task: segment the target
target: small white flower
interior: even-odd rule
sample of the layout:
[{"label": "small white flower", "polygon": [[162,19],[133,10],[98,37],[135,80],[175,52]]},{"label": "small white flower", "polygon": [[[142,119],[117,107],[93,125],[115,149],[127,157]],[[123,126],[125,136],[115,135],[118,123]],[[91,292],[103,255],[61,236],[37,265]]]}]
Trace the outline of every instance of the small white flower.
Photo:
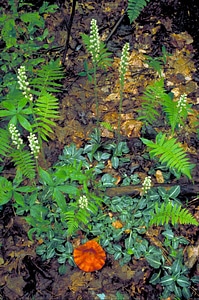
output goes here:
[{"label": "small white flower", "polygon": [[125,76],[127,69],[129,57],[129,43],[126,43],[123,48],[122,51],[120,65],[119,71],[120,75],[120,83],[123,84]]},{"label": "small white flower", "polygon": [[20,68],[18,70],[18,74],[17,76],[19,87],[23,92],[22,93],[25,97],[26,98],[30,100],[31,101],[33,101],[33,96],[30,92],[29,84],[28,79],[26,75],[25,68],[25,66],[20,66]]},{"label": "small white flower", "polygon": [[146,178],[145,176],[144,182],[142,184],[142,189],[144,194],[145,194],[149,191],[147,190],[150,190],[152,185],[151,182],[151,176],[147,176]]},{"label": "small white flower", "polygon": [[181,113],[181,112],[184,106],[185,107],[186,107],[187,101],[187,94],[183,94],[179,97],[181,98],[178,100],[177,106],[179,109],[179,113]]},{"label": "small white flower", "polygon": [[82,197],[81,195],[78,201],[80,208],[85,209],[83,208],[88,208],[88,200],[86,196],[84,194]]},{"label": "small white flower", "polygon": [[91,20],[90,37],[90,54],[91,52],[93,62],[97,63],[99,58],[100,48],[100,37],[98,31],[97,21],[94,19]]},{"label": "small white flower", "polygon": [[13,144],[17,146],[17,149],[21,148],[20,147],[23,143],[23,141],[18,130],[14,124],[10,124],[9,127],[9,131],[11,135],[11,137]]},{"label": "small white flower", "polygon": [[29,144],[31,151],[31,153],[36,157],[34,158],[38,158],[38,156],[40,149],[39,142],[35,134],[31,132],[29,136],[28,137]]}]

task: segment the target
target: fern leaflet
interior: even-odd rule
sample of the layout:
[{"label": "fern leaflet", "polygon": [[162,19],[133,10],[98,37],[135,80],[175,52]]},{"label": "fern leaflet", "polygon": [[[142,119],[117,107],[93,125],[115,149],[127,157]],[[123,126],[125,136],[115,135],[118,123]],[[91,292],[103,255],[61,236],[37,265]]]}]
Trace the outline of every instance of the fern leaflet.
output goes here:
[{"label": "fern leaflet", "polygon": [[[10,135],[8,131],[3,129],[0,129],[0,155],[5,157],[10,151],[11,150],[10,143]],[[3,161],[1,157],[0,158],[1,163]]]},{"label": "fern leaflet", "polygon": [[141,138],[142,142],[147,145],[148,148],[149,146],[149,152],[152,157],[156,156],[159,157],[160,162],[162,163],[166,163],[166,165],[170,168],[174,168],[179,172],[180,172],[185,175],[190,179],[191,179],[191,174],[190,172],[193,167],[186,155],[186,153],[181,146],[180,143],[177,143],[175,138],[167,139],[165,134],[160,133],[156,136],[156,140],[155,143],[147,139],[143,138]]},{"label": "fern leaflet", "polygon": [[36,119],[36,123],[32,127],[36,129],[34,131],[38,133],[43,140],[47,141],[47,137],[49,137],[49,133],[53,133],[52,127],[56,125],[56,123],[51,119],[55,119],[59,118],[58,113],[59,106],[58,99],[51,94],[46,92],[42,95],[36,100],[35,105],[34,112],[36,116],[35,121]]},{"label": "fern leaflet", "polygon": [[60,87],[63,85],[57,82],[64,78],[64,74],[62,69],[59,63],[59,59],[55,61],[50,61],[49,64],[45,65],[42,66],[41,69],[37,70],[36,73],[37,77],[33,79],[30,83],[34,90],[31,90],[32,93],[37,95],[37,96],[43,93],[44,92],[55,93],[60,91]]},{"label": "fern leaflet", "polygon": [[155,212],[150,221],[150,226],[154,224],[158,226],[159,225],[161,225],[168,224],[170,221],[172,225],[182,224],[186,224],[199,225],[197,221],[192,215],[186,208],[182,208],[182,206],[178,204],[177,203],[173,205],[172,202],[167,202],[169,203],[164,203],[159,207],[158,203],[155,204]]},{"label": "fern leaflet", "polygon": [[163,108],[164,112],[165,112],[169,122],[170,126],[171,126],[172,134],[174,133],[175,129],[178,124],[180,120],[179,119],[179,109],[177,107],[177,102],[175,102],[169,97],[168,97],[164,99]]},{"label": "fern leaflet", "polygon": [[101,198],[97,196],[92,194],[91,197],[90,201],[88,201],[88,206],[84,208],[81,208],[78,203],[71,203],[69,208],[67,212],[64,212],[64,215],[67,222],[68,230],[68,234],[71,235],[75,233],[75,231],[83,225],[84,225],[88,224],[91,216],[91,214],[96,214],[98,210],[98,208],[101,204],[102,203],[102,199]]},{"label": "fern leaflet", "polygon": [[137,18],[142,10],[147,4],[150,0],[128,0],[128,7],[127,12],[130,22],[131,23]]},{"label": "fern leaflet", "polygon": [[34,159],[29,151],[25,150],[21,151],[20,149],[15,149],[11,154],[12,160],[18,172],[19,170],[21,174],[30,179],[34,179],[36,174],[35,171],[35,164]]},{"label": "fern leaflet", "polygon": [[166,93],[164,87],[164,83],[163,79],[156,81],[146,87],[146,89],[144,92],[144,96],[142,97],[143,101],[141,105],[142,105],[142,109],[138,110],[139,115],[138,119],[146,123],[147,122],[151,124],[154,123],[159,115],[159,113],[157,109],[160,105],[163,100],[168,98],[169,97]]},{"label": "fern leaflet", "polygon": [[80,209],[76,210],[78,209],[74,209],[64,213],[67,223],[68,231],[67,229],[68,235],[71,235],[75,233],[80,226],[82,224],[86,225],[88,223],[90,215],[88,211],[85,209],[78,208]]}]

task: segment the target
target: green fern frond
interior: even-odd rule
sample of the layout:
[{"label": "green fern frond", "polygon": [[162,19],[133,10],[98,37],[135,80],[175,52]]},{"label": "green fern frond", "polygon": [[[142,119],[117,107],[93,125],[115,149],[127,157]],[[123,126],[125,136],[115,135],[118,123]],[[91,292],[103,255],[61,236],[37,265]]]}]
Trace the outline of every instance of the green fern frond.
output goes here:
[{"label": "green fern frond", "polygon": [[171,127],[172,133],[173,134],[175,130],[177,125],[178,125],[180,119],[179,118],[179,109],[177,107],[177,102],[174,102],[168,95],[168,97],[164,99],[163,107],[163,111],[165,112],[169,123]]},{"label": "green fern frond", "polygon": [[105,43],[101,42],[100,43],[100,50],[99,61],[98,63],[99,67],[107,69],[106,68],[110,66],[111,66],[113,60],[112,59],[110,56],[111,54],[107,49]]},{"label": "green fern frond", "polygon": [[35,117],[36,122],[33,126],[34,130],[34,132],[37,132],[43,140],[47,141],[50,134],[51,133],[53,133],[52,127],[56,125],[56,123],[52,120],[59,118],[58,114],[59,106],[58,99],[51,94],[46,92],[47,93],[43,93],[40,97],[39,96],[35,102],[34,115],[35,113],[36,119]]},{"label": "green fern frond", "polygon": [[76,220],[74,211],[69,211],[64,214],[65,216],[65,220],[67,221],[67,225],[68,229],[67,232],[68,236],[70,236],[74,234],[77,230],[79,225],[78,221]]},{"label": "green fern frond", "polygon": [[131,24],[136,18],[137,18],[142,10],[147,4],[150,0],[128,0],[128,6],[127,13]]},{"label": "green fern frond", "polygon": [[[0,129],[0,156],[7,156],[7,155],[10,151],[11,150],[10,143],[10,135],[8,131],[3,129]],[[4,160],[0,157],[0,161],[2,162]]]},{"label": "green fern frond", "polygon": [[158,226],[161,225],[168,224],[170,221],[172,225],[183,224],[189,224],[198,226],[199,224],[195,218],[193,216],[186,208],[182,208],[182,206],[178,204],[177,203],[173,205],[172,202],[167,202],[169,203],[164,203],[159,207],[158,203],[156,203],[155,208],[155,212],[150,221],[150,226],[154,224]]},{"label": "green fern frond", "polygon": [[149,148],[149,152],[152,157],[156,156],[159,157],[160,162],[162,163],[166,163],[166,164],[169,168],[173,168],[185,175],[190,179],[191,179],[191,173],[190,173],[193,166],[187,157],[186,153],[181,146],[180,143],[177,143],[175,138],[173,138],[167,139],[165,134],[160,133],[156,136],[156,140],[155,143],[147,139],[143,138],[141,138],[142,142]]},{"label": "green fern frond", "polygon": [[16,149],[11,153],[12,161],[13,161],[16,168],[21,174],[30,179],[34,179],[36,174],[35,170],[36,168],[34,159],[30,152],[26,150]]},{"label": "green fern frond", "polygon": [[44,92],[54,93],[59,92],[62,85],[58,82],[65,77],[64,76],[63,70],[58,59],[55,61],[50,61],[49,64],[43,65],[41,68],[36,71],[36,78],[33,79],[30,83],[31,87],[32,85],[33,90],[31,90],[32,93],[38,95],[42,94]]},{"label": "green fern frond", "polygon": [[80,209],[75,209],[64,213],[67,223],[68,231],[67,229],[68,235],[70,235],[74,234],[77,230],[82,224],[86,225],[88,223],[90,215],[88,211],[86,209],[78,208]]},{"label": "green fern frond", "polygon": [[154,123],[159,115],[159,113],[157,109],[163,101],[165,98],[169,97],[166,93],[164,87],[164,83],[163,79],[159,80],[158,80],[147,86],[144,92],[142,99],[143,100],[141,106],[143,107],[139,110],[138,111],[139,115],[138,119],[146,123],[147,122],[151,124]]}]

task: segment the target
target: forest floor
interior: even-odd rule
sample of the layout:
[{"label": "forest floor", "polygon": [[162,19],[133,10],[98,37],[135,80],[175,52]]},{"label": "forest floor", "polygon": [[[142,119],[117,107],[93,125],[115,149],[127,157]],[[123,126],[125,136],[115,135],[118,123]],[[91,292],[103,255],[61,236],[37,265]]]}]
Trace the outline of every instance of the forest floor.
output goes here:
[{"label": "forest floor", "polygon": [[[84,71],[83,64],[88,58],[79,33],[89,33],[91,18],[96,19],[100,30],[100,34],[105,42],[120,17],[124,14],[122,21],[108,39],[107,47],[113,53],[114,63],[108,72],[102,70],[97,73],[100,120],[111,124],[112,128],[117,128],[119,94],[118,93],[118,71],[122,46],[128,41],[130,45],[130,61],[124,93],[122,117],[122,138],[126,140],[134,159],[134,165],[138,165],[137,170],[140,178],[144,179],[151,165],[142,158],[142,145],[138,142],[141,135],[142,123],[136,120],[137,110],[140,106],[143,90],[154,79],[158,77],[157,73],[146,65],[144,55],[158,57],[162,56],[162,45],[170,55],[167,64],[168,68],[164,70],[164,78],[173,93],[177,96],[186,93],[194,111],[181,133],[180,140],[185,146],[192,163],[196,165],[192,174],[192,182],[183,176],[179,179],[174,179],[171,185],[178,184],[183,188],[179,198],[184,202],[188,201],[190,210],[199,221],[199,157],[198,153],[199,141],[195,125],[199,108],[199,74],[198,70],[199,62],[199,33],[198,29],[199,11],[196,1],[185,1],[169,0],[151,1],[133,24],[129,24],[128,18],[125,14],[126,1],[121,0],[103,1],[78,1],[71,33],[70,45],[64,65],[66,75],[60,95],[60,117],[50,142],[44,145],[45,152],[49,166],[54,164],[66,145],[74,143],[79,147],[84,145],[92,131],[95,123],[95,102],[93,94],[93,86],[86,77],[77,75]],[[29,299],[42,300],[66,299],[70,300],[125,299],[154,300],[158,299],[161,287],[153,286],[149,283],[149,277],[153,270],[144,259],[137,260],[133,258],[131,262],[122,266],[109,255],[105,265],[102,270],[90,273],[85,273],[77,268],[68,265],[66,275],[59,275],[58,270],[59,264],[55,258],[44,262],[35,252],[38,242],[29,240],[27,234],[29,227],[22,217],[16,215],[8,204],[0,213],[0,237],[2,260],[0,264],[0,299],[5,300]],[[70,16],[69,0],[66,3],[60,11],[46,17],[46,26],[55,37],[54,46],[63,47],[67,35],[66,24]],[[180,226],[179,230],[193,245],[197,245],[199,230],[193,226]],[[104,140],[115,138],[113,132],[101,127],[101,133]],[[193,288],[193,295],[191,299],[199,299],[199,291]],[[149,128],[148,137],[154,134],[153,130],[158,131],[165,128]],[[194,274],[199,276],[199,266],[195,264]],[[50,54],[56,58],[62,55],[63,51]],[[153,184],[159,184],[159,179],[154,175]],[[123,299],[115,295],[118,291],[122,294]]]}]

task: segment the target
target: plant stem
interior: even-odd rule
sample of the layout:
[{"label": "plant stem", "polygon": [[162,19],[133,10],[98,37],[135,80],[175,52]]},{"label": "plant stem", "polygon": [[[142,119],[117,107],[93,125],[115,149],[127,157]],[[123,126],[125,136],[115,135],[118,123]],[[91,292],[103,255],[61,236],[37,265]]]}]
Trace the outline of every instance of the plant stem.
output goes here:
[{"label": "plant stem", "polygon": [[97,70],[97,65],[94,61],[93,65],[94,67],[94,74],[93,78],[94,84],[94,95],[96,108],[96,112],[97,126],[97,130],[99,130],[99,104],[98,97],[97,84],[97,80],[96,76]]},{"label": "plant stem", "polygon": [[123,96],[124,84],[121,83],[120,86],[120,94],[119,109],[118,123],[117,134],[117,146],[119,145],[121,138],[120,130],[121,128],[121,118],[122,110]]}]

